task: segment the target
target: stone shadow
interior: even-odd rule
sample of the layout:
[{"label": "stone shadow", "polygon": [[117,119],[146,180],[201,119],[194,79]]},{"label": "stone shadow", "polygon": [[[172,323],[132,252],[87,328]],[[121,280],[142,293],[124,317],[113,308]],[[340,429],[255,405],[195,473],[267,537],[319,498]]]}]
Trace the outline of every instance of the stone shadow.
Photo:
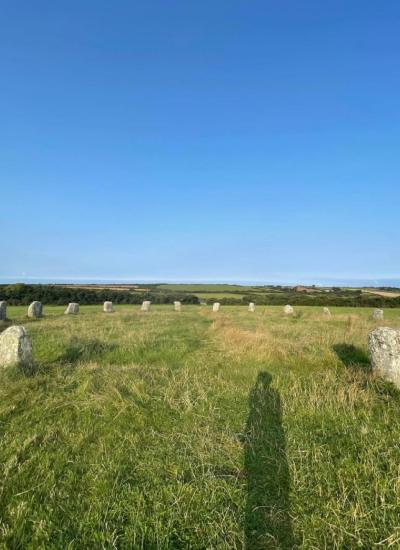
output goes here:
[{"label": "stone shadow", "polygon": [[362,349],[352,344],[342,343],[338,344],[335,344],[332,348],[344,366],[349,367],[347,368],[357,369],[365,371],[369,371],[371,369],[370,360],[367,353]]},{"label": "stone shadow", "polygon": [[87,340],[76,338],[72,338],[62,355],[58,359],[58,363],[63,364],[75,364],[80,361],[94,361],[105,354],[113,350],[117,347],[116,344],[109,344],[96,339],[87,339]]},{"label": "stone shadow", "polygon": [[272,376],[266,372],[260,372],[249,396],[249,414],[246,426],[244,446],[245,471],[247,479],[247,498],[245,516],[245,550],[270,549],[292,549],[296,547],[290,514],[290,478],[286,452],[286,439],[282,424],[282,408],[279,393],[271,386]]}]

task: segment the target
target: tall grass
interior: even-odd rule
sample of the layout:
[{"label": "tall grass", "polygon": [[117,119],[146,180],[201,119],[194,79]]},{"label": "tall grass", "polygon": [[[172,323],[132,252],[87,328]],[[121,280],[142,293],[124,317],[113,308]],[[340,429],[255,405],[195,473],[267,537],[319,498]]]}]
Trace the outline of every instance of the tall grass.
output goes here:
[{"label": "tall grass", "polygon": [[[400,450],[400,399],[397,390],[371,375],[366,347],[367,332],[378,324],[370,319],[370,310],[332,308],[333,318],[324,319],[319,308],[302,308],[297,317],[283,317],[281,307],[257,308],[256,313],[248,313],[246,307],[225,307],[216,315],[207,307],[185,306],[180,314],[168,306],[152,307],[148,314],[140,313],[137,306],[119,306],[114,314],[103,314],[100,307],[85,306],[78,316],[63,316],[63,308],[46,308],[43,320],[26,320],[26,308],[8,308],[13,322],[26,326],[33,340],[35,365],[34,373],[13,368],[0,371],[0,541],[4,548],[110,548],[169,549],[360,548],[399,548]],[[390,310],[383,325],[400,326],[400,310]]]}]

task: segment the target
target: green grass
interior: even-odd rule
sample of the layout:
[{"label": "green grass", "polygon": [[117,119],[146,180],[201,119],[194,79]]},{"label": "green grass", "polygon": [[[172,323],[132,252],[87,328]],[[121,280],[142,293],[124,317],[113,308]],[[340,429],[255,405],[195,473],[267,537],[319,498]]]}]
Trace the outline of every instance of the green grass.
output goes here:
[{"label": "green grass", "polygon": [[[283,317],[281,307],[258,307],[255,314],[248,313],[246,307],[224,306],[219,314],[212,314],[210,306],[184,306],[182,313],[175,313],[170,306],[152,306],[148,314],[141,313],[138,306],[117,306],[115,314],[103,314],[99,306],[82,306],[79,316],[63,316],[63,308],[46,306],[43,320],[27,320],[25,307],[9,307],[9,318],[28,329],[34,345],[35,372],[25,373],[16,367],[0,371],[0,547],[24,549],[97,548],[179,549],[354,548],[400,547],[399,501],[400,399],[398,391],[370,374],[366,345],[368,332],[376,326],[368,309],[332,308],[332,319],[323,319],[319,308],[299,307],[294,318]],[[384,325],[400,327],[400,310],[386,310]]]}]

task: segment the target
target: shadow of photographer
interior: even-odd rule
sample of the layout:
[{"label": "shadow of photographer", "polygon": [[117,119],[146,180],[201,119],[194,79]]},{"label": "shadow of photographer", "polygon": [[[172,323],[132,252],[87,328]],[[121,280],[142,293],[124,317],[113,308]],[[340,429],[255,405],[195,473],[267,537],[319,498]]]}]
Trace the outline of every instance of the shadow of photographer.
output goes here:
[{"label": "shadow of photographer", "polygon": [[266,372],[260,372],[249,396],[249,414],[246,426],[245,443],[245,468],[247,480],[247,498],[245,518],[245,546],[246,550],[269,549],[290,549],[295,548],[295,544],[289,510],[290,506],[289,500],[290,482],[289,471],[286,454],[286,439],[282,424],[282,408],[279,393],[271,386],[272,376]]}]

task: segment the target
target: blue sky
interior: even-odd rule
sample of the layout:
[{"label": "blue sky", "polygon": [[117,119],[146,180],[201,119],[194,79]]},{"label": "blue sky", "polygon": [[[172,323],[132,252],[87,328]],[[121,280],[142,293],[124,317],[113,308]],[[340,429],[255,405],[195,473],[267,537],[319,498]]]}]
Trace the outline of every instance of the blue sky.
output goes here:
[{"label": "blue sky", "polygon": [[400,111],[400,3],[392,1],[332,1],[204,0],[200,3],[181,0],[32,2],[15,0],[3,2],[0,24],[0,175],[1,195],[0,244],[1,278],[75,278],[102,279],[301,281],[325,278],[394,278],[400,275],[399,237],[400,175],[399,161]]}]

